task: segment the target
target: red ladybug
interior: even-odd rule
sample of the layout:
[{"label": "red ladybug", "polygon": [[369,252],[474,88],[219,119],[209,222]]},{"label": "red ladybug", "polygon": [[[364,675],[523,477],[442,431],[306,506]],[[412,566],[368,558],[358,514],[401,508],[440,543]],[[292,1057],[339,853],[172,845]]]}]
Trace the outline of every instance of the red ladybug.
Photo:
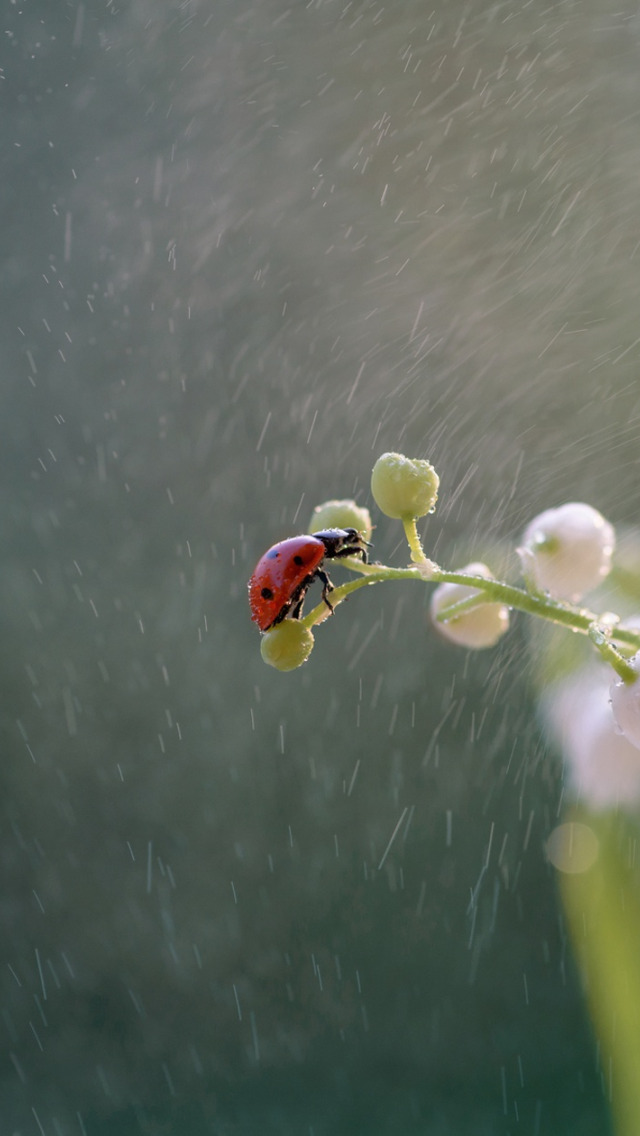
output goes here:
[{"label": "red ladybug", "polygon": [[329,609],[334,611],[327,594],[334,588],[322,565],[325,558],[340,558],[358,554],[367,563],[366,542],[355,528],[323,530],[310,535],[295,536],[275,544],[260,559],[249,581],[249,601],[253,620],[261,631],[266,631],[288,616],[299,619],[307,590],[316,577],[323,583],[322,598]]}]

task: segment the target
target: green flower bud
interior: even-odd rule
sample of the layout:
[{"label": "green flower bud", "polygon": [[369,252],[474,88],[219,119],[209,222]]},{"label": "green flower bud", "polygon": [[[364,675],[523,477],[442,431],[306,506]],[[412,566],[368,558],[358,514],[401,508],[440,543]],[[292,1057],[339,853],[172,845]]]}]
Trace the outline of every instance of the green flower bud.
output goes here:
[{"label": "green flower bud", "polygon": [[310,522],[309,532],[314,532],[332,528],[343,529],[353,528],[365,538],[366,542],[370,539],[373,527],[369,510],[365,507],[360,506],[350,499],[336,500],[327,501],[315,507]]},{"label": "green flower bud", "polygon": [[437,499],[439,480],[437,473],[428,461],[419,459],[411,459],[397,453],[385,453],[376,462],[372,472],[371,485],[373,496],[378,506],[384,514],[394,519],[409,520],[421,517],[433,511]]},{"label": "green flower bud", "polygon": [[308,658],[314,646],[313,633],[298,620],[294,619],[285,619],[273,627],[262,636],[261,643],[261,653],[263,661],[281,671],[289,671],[300,667]]}]

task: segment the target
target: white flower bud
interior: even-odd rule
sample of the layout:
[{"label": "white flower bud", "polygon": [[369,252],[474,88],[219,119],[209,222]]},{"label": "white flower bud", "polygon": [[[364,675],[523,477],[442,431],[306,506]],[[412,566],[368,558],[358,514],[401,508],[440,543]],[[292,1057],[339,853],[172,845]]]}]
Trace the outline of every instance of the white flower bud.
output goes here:
[{"label": "white flower bud", "polygon": [[614,529],[599,512],[587,504],[573,502],[543,512],[530,523],[524,533],[522,547],[518,550],[524,575],[531,578],[538,590],[548,592],[553,598],[578,602],[583,595],[601,583],[610,571],[615,543]]},{"label": "white flower bud", "polygon": [[611,685],[609,693],[614,720],[619,731],[633,746],[640,750],[640,652],[627,661],[639,677],[632,683],[626,683],[618,676]]},{"label": "white flower bud", "polygon": [[550,688],[541,701],[541,710],[549,731],[565,760],[569,793],[595,811],[619,807],[636,810],[640,802],[640,751],[616,727],[609,697],[609,668],[603,665],[589,667]]},{"label": "white flower bud", "polygon": [[[509,625],[509,610],[507,606],[494,602],[481,602],[475,607],[445,622],[438,619],[438,615],[451,606],[476,595],[480,597],[482,593],[476,588],[455,583],[443,583],[434,590],[430,604],[430,616],[434,626],[442,636],[459,645],[472,649],[492,647],[507,630]],[[492,574],[485,564],[477,562],[466,566],[459,571],[492,580]]]}]

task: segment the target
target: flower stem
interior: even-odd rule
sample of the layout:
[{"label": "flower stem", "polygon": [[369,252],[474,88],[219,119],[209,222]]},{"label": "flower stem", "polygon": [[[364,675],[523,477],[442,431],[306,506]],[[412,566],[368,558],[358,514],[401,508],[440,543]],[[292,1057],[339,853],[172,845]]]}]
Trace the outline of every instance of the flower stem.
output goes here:
[{"label": "flower stem", "polygon": [[[331,605],[335,607],[359,588],[389,580],[413,580],[438,583],[450,582],[474,588],[482,597],[469,597],[473,606],[479,602],[501,603],[509,607],[546,620],[578,633],[590,636],[598,649],[625,681],[630,681],[630,671],[623,656],[612,644],[619,644],[636,650],[640,650],[640,632],[622,629],[614,625],[609,636],[600,631],[600,617],[592,611],[555,600],[544,594],[536,594],[502,581],[466,573],[442,569],[425,556],[414,522],[405,522],[405,532],[415,538],[411,554],[420,557],[411,567],[397,568],[380,564],[364,564],[356,558],[345,558],[340,564],[359,574],[359,578],[339,586],[330,593]],[[324,620],[330,612],[324,602],[315,607],[302,621],[309,628]],[[599,640],[594,639],[594,628],[598,629]]]},{"label": "flower stem", "polygon": [[402,520],[405,533],[411,554],[411,558],[414,563],[419,564],[429,563],[428,559],[425,554],[417,529],[416,517],[407,517]]},{"label": "flower stem", "polygon": [[[375,584],[389,579],[405,579],[424,580],[422,573],[416,568],[395,569],[390,567],[370,564],[363,565],[355,561],[351,563],[345,559],[342,563],[346,566],[354,568],[362,573],[359,579],[351,580],[344,584],[337,587],[329,593],[331,606],[335,608],[351,594],[363,587]],[[323,601],[303,618],[302,624],[310,629],[315,625],[323,621],[330,613],[329,609]]]},{"label": "flower stem", "polygon": [[592,623],[588,633],[590,638],[603,658],[610,664],[625,684],[631,685],[636,682],[638,676],[633,668],[613,645],[608,637],[597,623]]},{"label": "flower stem", "polygon": [[640,972],[638,966],[638,944],[640,940],[640,907],[637,872],[627,850],[637,838],[633,824],[614,814],[593,814],[575,807],[565,819],[569,822],[587,824],[598,840],[598,857],[589,869],[573,873],[560,872],[558,881],[571,937],[584,984],[594,1026],[602,1051],[602,1067],[606,1073],[617,1136],[637,1136],[640,1113]]}]

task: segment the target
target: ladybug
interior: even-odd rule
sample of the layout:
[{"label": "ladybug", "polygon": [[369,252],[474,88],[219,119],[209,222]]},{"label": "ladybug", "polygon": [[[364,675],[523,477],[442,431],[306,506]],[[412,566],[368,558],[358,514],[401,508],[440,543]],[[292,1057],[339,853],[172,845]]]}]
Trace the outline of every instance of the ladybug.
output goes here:
[{"label": "ladybug", "polygon": [[271,547],[260,559],[249,581],[249,601],[252,619],[263,633],[287,617],[299,618],[307,591],[314,579],[319,578],[323,583],[322,598],[329,609],[334,611],[327,595],[334,587],[322,566],[325,559],[358,555],[367,563],[367,543],[355,528],[340,529],[331,528],[308,535],[301,535],[284,540]]}]

